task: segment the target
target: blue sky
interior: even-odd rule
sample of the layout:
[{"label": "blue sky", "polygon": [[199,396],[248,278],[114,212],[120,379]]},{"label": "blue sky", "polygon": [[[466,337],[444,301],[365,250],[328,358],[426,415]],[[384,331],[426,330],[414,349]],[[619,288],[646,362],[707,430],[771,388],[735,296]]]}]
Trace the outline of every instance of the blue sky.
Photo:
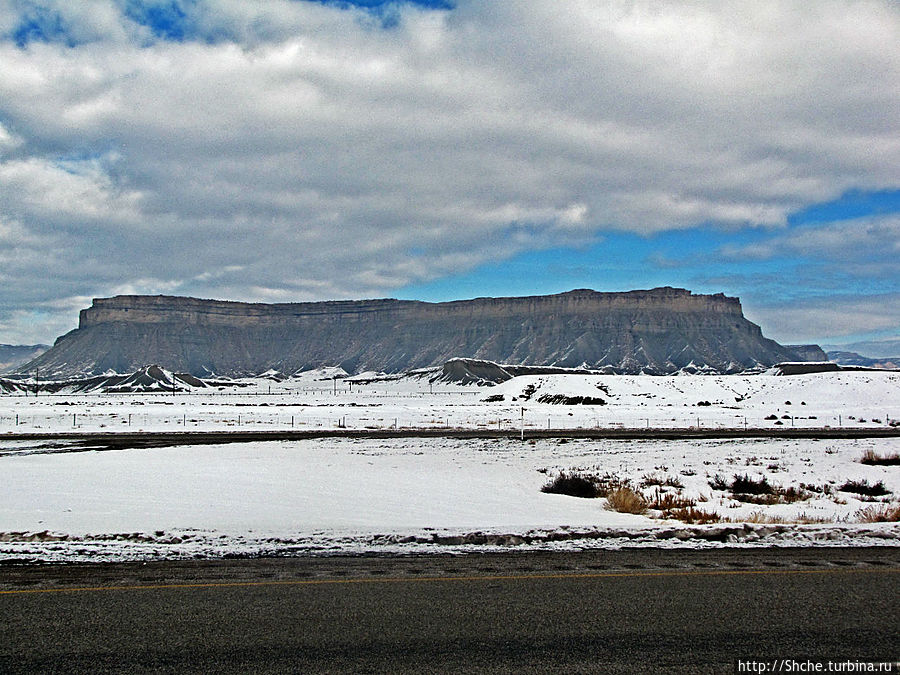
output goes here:
[{"label": "blue sky", "polygon": [[900,7],[891,0],[758,3],[592,2],[585,0],[534,0],[528,3],[427,0],[271,0],[262,4],[220,0],[0,0],[0,321],[0,343],[48,342],[77,325],[78,312],[94,298],[123,293],[159,293],[267,302],[386,296],[438,301],[480,296],[553,293],[581,287],[612,291],[668,285],[741,297],[746,315],[780,342],[859,343],[872,355],[895,355],[900,337],[900,148],[898,142]]},{"label": "blue sky", "polygon": [[[483,265],[470,272],[400,289],[400,298],[442,301],[481,295],[518,295],[556,293],[580,287],[619,291],[668,285],[687,288],[699,293],[722,293],[742,297],[752,316],[754,306],[765,306],[775,296],[785,304],[827,300],[836,294],[872,296],[900,294],[900,276],[842,270],[840,264],[821,257],[852,259],[854,263],[892,263],[897,253],[894,241],[887,239],[875,250],[856,250],[836,244],[836,251],[819,248],[775,250],[769,255],[747,257],[722,256],[725,250],[741,250],[775,240],[800,241],[823,225],[851,221],[853,227],[861,227],[864,220],[895,217],[900,211],[900,190],[864,193],[852,191],[833,201],[814,205],[789,215],[787,226],[774,232],[756,229],[724,229],[713,224],[646,235],[617,232],[604,233],[597,242],[574,248],[555,248],[527,252],[501,262]],[[896,337],[895,326],[873,331],[866,325],[841,336],[843,342]],[[791,336],[796,340],[829,342],[812,333],[798,332]],[[804,280],[802,284],[784,283],[788,280]]]}]

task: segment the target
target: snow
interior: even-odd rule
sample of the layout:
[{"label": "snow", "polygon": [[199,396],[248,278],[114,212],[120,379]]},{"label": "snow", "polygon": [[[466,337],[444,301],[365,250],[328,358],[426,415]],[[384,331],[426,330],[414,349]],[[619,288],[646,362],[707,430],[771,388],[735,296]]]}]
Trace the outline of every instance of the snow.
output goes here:
[{"label": "snow", "polygon": [[[280,381],[262,377],[237,381],[241,386],[210,387],[186,393],[166,391],[133,394],[65,393],[38,396],[0,395],[0,433],[77,431],[81,432],[258,429],[313,428],[483,428],[530,429],[594,427],[717,428],[839,427],[880,427],[900,417],[900,372],[842,372],[789,376],[668,376],[558,375],[520,376],[494,387],[465,386],[431,381],[440,372],[426,371],[402,377],[347,378],[343,370],[330,368],[307,372]],[[540,395],[557,395],[601,397],[607,405],[568,406],[538,403]],[[501,395],[504,400],[486,404],[484,398]]]},{"label": "snow", "polygon": [[[518,377],[494,388],[430,383],[431,371],[411,377],[359,377],[352,387],[334,369],[276,381],[265,377],[244,381],[245,387],[174,394],[77,394],[0,396],[0,557],[19,560],[105,560],[228,555],[460,552],[474,550],[651,546],[899,544],[898,523],[858,523],[858,509],[879,504],[836,489],[848,480],[882,481],[894,506],[900,495],[900,467],[863,465],[858,461],[868,449],[882,456],[900,452],[900,439],[577,440],[519,439],[327,439],[78,452],[70,440],[4,438],[4,434],[78,431],[272,428],[294,427],[453,427],[518,429],[524,414],[526,429],[607,426],[724,426],[773,426],[772,413],[785,425],[879,427],[900,416],[900,375],[893,373],[826,373],[796,376],[682,376],[676,377],[553,375]],[[558,471],[614,474],[638,487],[649,476],[681,482],[680,494],[727,521],[708,525],[690,525],[649,515],[623,515],[604,508],[606,501],[547,494],[540,489]],[[764,506],[741,502],[711,488],[710,480],[745,475],[783,487],[811,486],[819,490],[804,501]],[[555,405],[536,402],[541,395],[602,397],[607,405]],[[504,401],[489,403],[483,399],[500,393]]]}]

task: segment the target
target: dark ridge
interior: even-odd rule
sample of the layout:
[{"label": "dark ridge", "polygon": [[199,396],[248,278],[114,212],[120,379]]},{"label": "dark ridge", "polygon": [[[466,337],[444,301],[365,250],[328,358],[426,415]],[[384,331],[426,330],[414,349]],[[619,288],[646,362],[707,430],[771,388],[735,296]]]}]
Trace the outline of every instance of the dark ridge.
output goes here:
[{"label": "dark ridge", "polygon": [[377,371],[394,373],[435,366],[460,358],[515,365],[598,370],[609,373],[667,374],[676,372],[735,373],[796,359],[796,353],[763,336],[759,327],[743,317],[739,300],[721,295],[697,295],[683,289],[667,288],[607,294],[583,289],[555,295],[465,300],[435,303],[391,299],[271,304],[244,303],[163,296],[121,296],[99,299],[81,313],[79,328],[59,338],[53,348],[18,371],[38,369],[48,378],[131,372],[158,362],[175,371],[197,375],[254,375],[271,369],[286,374],[326,366],[340,366],[350,373]]}]

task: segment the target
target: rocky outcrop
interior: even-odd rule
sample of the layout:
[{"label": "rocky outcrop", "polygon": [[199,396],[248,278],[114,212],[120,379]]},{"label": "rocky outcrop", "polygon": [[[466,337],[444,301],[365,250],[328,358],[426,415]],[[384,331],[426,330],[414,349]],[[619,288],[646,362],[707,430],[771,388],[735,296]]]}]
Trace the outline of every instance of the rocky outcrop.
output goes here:
[{"label": "rocky outcrop", "polygon": [[813,344],[807,344],[805,345],[784,345],[787,349],[795,353],[797,361],[818,362],[828,361],[828,357],[824,350],[819,345]]},{"label": "rocky outcrop", "polygon": [[829,360],[843,366],[857,366],[881,369],[887,369],[896,370],[900,369],[900,357],[894,357],[874,358],[866,357],[854,352],[846,351],[829,351],[827,354]]},{"label": "rocky outcrop", "polygon": [[50,376],[133,371],[152,363],[192,374],[248,375],[272,369],[288,373],[334,364],[351,373],[372,370],[394,372],[439,365],[457,357],[511,364],[603,369],[607,372],[664,374],[684,370],[730,373],[795,359],[797,355],[763,336],[759,327],[743,317],[739,300],[721,295],[695,295],[684,289],[666,288],[610,294],[583,289],[555,295],[506,298],[487,298],[441,303],[431,303],[390,299],[278,304],[255,304],[163,296],[120,296],[95,300],[90,308],[81,311],[79,328],[59,338],[53,348],[28,365]]},{"label": "rocky outcrop", "polygon": [[14,345],[0,344],[0,373],[12,372],[15,368],[32,360],[49,349],[48,345]]}]

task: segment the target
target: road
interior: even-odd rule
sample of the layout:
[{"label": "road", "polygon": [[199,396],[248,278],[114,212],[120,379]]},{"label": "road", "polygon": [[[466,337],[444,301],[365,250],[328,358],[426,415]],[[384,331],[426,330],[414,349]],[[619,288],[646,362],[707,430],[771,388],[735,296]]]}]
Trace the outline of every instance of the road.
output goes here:
[{"label": "road", "polygon": [[900,548],[850,549],[737,549],[694,551],[639,550],[389,558],[296,558],[52,566],[0,566],[0,672],[728,672],[735,672],[736,659],[896,659],[900,654]]},{"label": "road", "polygon": [[454,438],[465,439],[494,438],[527,439],[554,438],[628,440],[737,439],[750,438],[791,439],[900,438],[900,426],[870,428],[828,427],[784,428],[762,429],[758,428],[584,428],[562,429],[526,429],[523,436],[519,429],[401,428],[397,429],[312,429],[294,430],[142,432],[30,432],[22,433],[8,432],[0,434],[0,442],[6,441],[47,443],[48,452],[54,450],[53,442],[62,442],[68,444],[55,450],[63,452],[79,449],[117,449],[163,447],[179,445],[217,444],[259,441],[286,441],[325,438]]}]

